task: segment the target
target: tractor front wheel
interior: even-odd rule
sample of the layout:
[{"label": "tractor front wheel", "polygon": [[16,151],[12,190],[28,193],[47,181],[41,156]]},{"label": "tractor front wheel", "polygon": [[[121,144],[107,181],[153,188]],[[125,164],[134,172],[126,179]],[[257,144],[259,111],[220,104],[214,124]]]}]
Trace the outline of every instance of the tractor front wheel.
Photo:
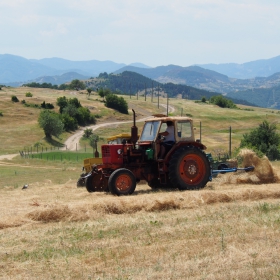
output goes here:
[{"label": "tractor front wheel", "polygon": [[86,188],[88,192],[103,191],[108,191],[108,186],[107,184],[108,180],[103,175],[102,177],[102,173],[94,173],[90,175],[92,176],[87,177],[85,182]]},{"label": "tractor front wheel", "polygon": [[133,173],[129,170],[124,168],[121,168],[116,170],[111,174],[109,178],[108,185],[109,189],[112,194],[121,195],[129,195],[133,193],[136,187],[136,179]]},{"label": "tractor front wheel", "polygon": [[178,188],[180,190],[187,190],[200,189],[204,187],[209,180],[211,171],[209,162],[204,152],[198,148],[194,147],[184,147],[178,149],[173,155],[170,161],[169,170],[169,177],[174,187]]}]

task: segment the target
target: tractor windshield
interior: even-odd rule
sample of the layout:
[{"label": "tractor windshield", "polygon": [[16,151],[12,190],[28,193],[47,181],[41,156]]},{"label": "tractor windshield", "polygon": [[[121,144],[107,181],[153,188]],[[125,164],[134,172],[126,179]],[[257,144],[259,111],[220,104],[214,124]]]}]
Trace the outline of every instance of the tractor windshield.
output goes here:
[{"label": "tractor windshield", "polygon": [[153,121],[151,122],[146,122],[145,124],[140,138],[139,141],[154,141],[158,133],[159,125],[160,127],[160,122],[158,121]]}]

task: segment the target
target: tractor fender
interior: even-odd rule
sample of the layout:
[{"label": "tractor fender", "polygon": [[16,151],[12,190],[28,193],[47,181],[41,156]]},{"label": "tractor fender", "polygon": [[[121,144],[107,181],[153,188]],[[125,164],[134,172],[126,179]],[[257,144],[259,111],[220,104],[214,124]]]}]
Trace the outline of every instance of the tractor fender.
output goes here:
[{"label": "tractor fender", "polygon": [[194,142],[182,143],[178,142],[180,143],[176,143],[166,155],[164,160],[168,162],[172,156],[179,148],[184,147],[196,147],[202,150],[206,150],[207,148],[207,147],[199,142]]}]

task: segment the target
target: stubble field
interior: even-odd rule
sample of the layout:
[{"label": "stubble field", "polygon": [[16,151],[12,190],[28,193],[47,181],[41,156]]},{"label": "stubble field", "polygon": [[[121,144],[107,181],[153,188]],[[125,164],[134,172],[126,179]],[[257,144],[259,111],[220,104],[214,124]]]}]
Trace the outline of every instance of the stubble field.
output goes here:
[{"label": "stubble field", "polygon": [[[272,166],[267,159],[259,159],[249,151],[245,151],[243,157],[245,165],[252,164],[256,167],[253,173],[236,173],[221,175],[209,182],[203,190],[182,192],[170,189],[153,190],[143,183],[138,185],[134,194],[127,197],[119,197],[104,193],[88,193],[85,188],[76,188],[76,181],[80,173],[81,163],[60,162],[42,162],[35,160],[17,158],[0,161],[0,279],[280,279],[280,273],[280,211],[279,164],[275,161]],[[237,143],[247,126],[253,127],[263,118],[276,121],[276,113],[262,109],[258,113],[250,111],[229,111],[232,119],[215,126],[213,120],[218,122],[229,113],[210,106],[186,103],[183,107],[188,107],[191,114],[205,124],[203,137],[212,151],[219,148],[227,140],[226,126],[235,124],[238,128],[234,134],[234,143]],[[26,139],[20,136],[18,142],[12,136],[4,141],[12,143],[7,153],[16,153]],[[2,128],[14,136],[20,126],[8,124],[8,119],[0,118]],[[27,144],[43,140],[42,133],[33,122],[34,129]],[[180,115],[183,100],[174,100],[174,106]],[[18,176],[23,177],[28,185],[28,189],[22,189],[22,183],[16,183]],[[2,103],[1,111],[5,114],[10,113]],[[2,148],[0,154],[4,154],[6,150]],[[150,104],[145,110],[152,110]],[[103,131],[105,135],[113,132]],[[222,147],[227,150],[227,143]],[[26,127],[22,118],[22,126]],[[115,114],[109,118],[116,118]],[[249,121],[242,122],[242,118]]]}]

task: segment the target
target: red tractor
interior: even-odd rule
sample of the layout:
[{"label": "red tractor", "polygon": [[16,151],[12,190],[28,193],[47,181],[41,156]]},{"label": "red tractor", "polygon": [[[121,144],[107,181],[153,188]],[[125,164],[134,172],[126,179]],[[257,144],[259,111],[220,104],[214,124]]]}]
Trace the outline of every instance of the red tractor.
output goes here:
[{"label": "red tractor", "polygon": [[[152,189],[166,186],[185,190],[202,189],[212,178],[212,172],[210,163],[205,153],[206,147],[200,141],[195,139],[192,119],[188,117],[169,117],[162,115],[156,115],[146,120],[140,137],[138,137],[138,130],[135,124],[136,120],[134,109],[133,111],[133,125],[131,129],[131,138],[125,140],[120,144],[110,144],[102,145],[102,164],[93,165],[91,171],[86,177],[86,187],[88,192],[103,191],[109,191],[113,194],[120,195],[128,195],[133,193],[136,187],[136,183],[144,179]],[[169,147],[165,147],[163,158],[159,158],[161,146],[161,142],[164,141],[163,137],[167,124],[172,124],[175,140]]]}]

